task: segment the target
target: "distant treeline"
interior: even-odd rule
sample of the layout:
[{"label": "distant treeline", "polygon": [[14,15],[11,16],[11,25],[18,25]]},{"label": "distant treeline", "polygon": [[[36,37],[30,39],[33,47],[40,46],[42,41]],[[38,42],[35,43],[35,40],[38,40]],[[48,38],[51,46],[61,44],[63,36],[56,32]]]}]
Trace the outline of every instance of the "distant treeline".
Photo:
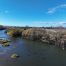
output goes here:
[{"label": "distant treeline", "polygon": [[39,28],[50,29],[66,29],[66,27],[59,26],[57,27],[36,27],[24,26],[25,27],[17,26],[4,26],[7,28],[13,28],[24,29],[35,28]]},{"label": "distant treeline", "polygon": [[25,29],[36,28],[40,29],[38,28],[43,29],[41,28],[46,29],[66,29],[66,27],[59,26],[57,27],[36,27],[24,26],[25,27],[17,26],[6,26],[0,25],[0,30],[11,28],[22,29],[27,30]]}]

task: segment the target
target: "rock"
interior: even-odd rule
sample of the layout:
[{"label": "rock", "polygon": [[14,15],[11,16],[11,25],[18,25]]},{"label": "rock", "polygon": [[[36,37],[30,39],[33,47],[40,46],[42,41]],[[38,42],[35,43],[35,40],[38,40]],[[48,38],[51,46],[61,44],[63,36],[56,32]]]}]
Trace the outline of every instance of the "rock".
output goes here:
[{"label": "rock", "polygon": [[15,59],[19,57],[20,56],[16,54],[12,54],[11,57],[11,58]]},{"label": "rock", "polygon": [[10,41],[8,40],[0,40],[0,44],[2,44],[2,46],[9,46]]},{"label": "rock", "polygon": [[64,50],[66,48],[61,48]]},{"label": "rock", "polygon": [[49,44],[49,41],[45,40],[40,40],[43,42]]},{"label": "rock", "polygon": [[3,43],[2,46],[6,46],[4,47],[9,46],[9,42],[5,42],[7,43]]}]

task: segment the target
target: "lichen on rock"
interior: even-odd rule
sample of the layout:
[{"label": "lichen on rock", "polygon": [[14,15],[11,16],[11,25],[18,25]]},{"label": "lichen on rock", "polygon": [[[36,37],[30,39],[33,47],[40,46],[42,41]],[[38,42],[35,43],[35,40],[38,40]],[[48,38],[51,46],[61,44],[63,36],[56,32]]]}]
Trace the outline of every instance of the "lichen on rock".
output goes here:
[{"label": "lichen on rock", "polygon": [[11,55],[11,58],[15,59],[19,57],[19,55],[18,55],[14,53],[14,54]]}]

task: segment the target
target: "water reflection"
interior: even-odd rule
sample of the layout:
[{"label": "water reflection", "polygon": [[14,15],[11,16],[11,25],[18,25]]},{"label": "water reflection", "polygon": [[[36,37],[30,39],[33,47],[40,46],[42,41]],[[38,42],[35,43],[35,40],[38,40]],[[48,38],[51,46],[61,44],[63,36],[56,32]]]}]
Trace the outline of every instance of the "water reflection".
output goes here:
[{"label": "water reflection", "polygon": [[[1,37],[11,40],[10,46],[8,47],[2,47],[2,45],[0,45],[0,66],[50,66],[48,65],[53,66],[66,66],[66,51],[54,46],[55,45],[50,45],[35,41],[26,40],[21,38],[11,38],[5,34],[4,35],[4,31],[1,32],[0,30],[0,35],[1,33],[0,37]],[[19,58],[15,60],[16,59],[11,59],[10,56],[14,53],[16,53],[21,57]]]}]

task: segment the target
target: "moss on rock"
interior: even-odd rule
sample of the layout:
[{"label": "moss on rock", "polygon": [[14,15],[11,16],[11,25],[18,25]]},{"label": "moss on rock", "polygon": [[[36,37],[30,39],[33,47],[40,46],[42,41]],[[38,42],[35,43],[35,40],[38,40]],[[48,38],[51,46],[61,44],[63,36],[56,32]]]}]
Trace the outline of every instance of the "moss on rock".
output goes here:
[{"label": "moss on rock", "polygon": [[11,58],[15,59],[19,57],[19,55],[18,55],[14,53],[14,54],[11,55]]}]

